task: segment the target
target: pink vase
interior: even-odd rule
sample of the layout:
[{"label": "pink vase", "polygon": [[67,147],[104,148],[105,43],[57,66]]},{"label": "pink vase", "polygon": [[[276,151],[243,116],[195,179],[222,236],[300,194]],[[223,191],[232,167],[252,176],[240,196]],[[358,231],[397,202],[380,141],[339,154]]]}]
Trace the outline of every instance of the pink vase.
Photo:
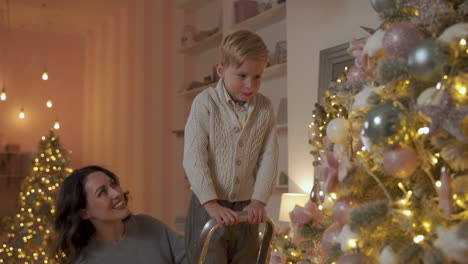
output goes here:
[{"label": "pink vase", "polygon": [[238,0],[234,3],[235,17],[235,23],[239,23],[251,17],[258,15],[258,2],[254,0]]}]

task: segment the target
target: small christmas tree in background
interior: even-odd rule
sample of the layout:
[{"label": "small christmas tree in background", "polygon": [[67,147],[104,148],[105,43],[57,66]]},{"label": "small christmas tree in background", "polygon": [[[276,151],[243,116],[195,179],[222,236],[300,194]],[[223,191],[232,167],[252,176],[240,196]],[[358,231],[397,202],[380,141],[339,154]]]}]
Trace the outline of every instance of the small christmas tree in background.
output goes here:
[{"label": "small christmas tree in background", "polygon": [[26,177],[21,189],[19,196],[19,203],[17,214],[11,218],[11,222],[4,225],[7,229],[6,241],[0,241],[0,263],[13,264],[19,263],[23,264],[44,263],[56,263],[50,256],[49,248],[52,243],[52,238],[54,222],[55,204],[54,200],[57,189],[63,181],[65,177],[71,173],[69,154],[61,145],[58,137],[51,131],[48,137],[43,136],[40,142],[38,154],[34,161],[33,168],[30,176]]},{"label": "small christmas tree in background", "polygon": [[393,264],[423,263],[427,264],[468,263],[468,49],[468,0],[371,0],[372,7],[380,14],[382,23],[378,30],[371,30],[371,36],[364,40],[353,40],[348,51],[356,58],[355,63],[338,81],[332,82],[325,96],[315,108],[310,126],[310,142],[317,172],[310,202],[304,207],[297,207],[291,214],[293,244],[281,243],[276,249],[280,254],[273,255],[273,263],[317,263],[358,264],[374,263]]}]

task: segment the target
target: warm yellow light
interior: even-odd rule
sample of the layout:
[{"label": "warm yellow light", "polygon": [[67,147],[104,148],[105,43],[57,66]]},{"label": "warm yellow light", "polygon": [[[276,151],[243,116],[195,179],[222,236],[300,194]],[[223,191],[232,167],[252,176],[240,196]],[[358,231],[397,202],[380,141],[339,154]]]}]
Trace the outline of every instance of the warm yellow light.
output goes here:
[{"label": "warm yellow light", "polygon": [[283,193],[281,197],[279,216],[279,220],[281,221],[288,222],[290,221],[289,213],[293,210],[296,205],[303,206],[306,204],[309,199],[309,195],[308,194],[300,193]]},{"label": "warm yellow light", "polygon": [[26,118],[25,117],[24,109],[22,107],[19,114],[19,118],[22,119]]},{"label": "warm yellow light", "polygon": [[432,160],[434,164],[438,163],[438,160],[435,156]]},{"label": "warm yellow light", "polygon": [[413,241],[417,244],[421,243],[424,239],[424,236],[423,235],[419,235],[415,237],[414,236]]},{"label": "warm yellow light", "polygon": [[466,39],[462,38],[461,40],[460,38],[459,44],[463,46],[466,46],[467,42]]},{"label": "warm yellow light", "polygon": [[424,134],[428,134],[430,130],[429,129],[428,127],[422,127],[424,128],[420,128],[418,131],[418,134],[422,135]]},{"label": "warm yellow light", "polygon": [[49,79],[48,72],[46,71],[44,71],[42,75],[42,80],[48,80]]},{"label": "warm yellow light", "polygon": [[46,105],[48,108],[52,108],[53,107],[53,103],[51,99],[49,99],[48,101],[47,99]]},{"label": "warm yellow light", "polygon": [[407,191],[404,185],[402,185],[404,184],[400,182],[399,181],[398,186],[402,191],[406,193]]},{"label": "warm yellow light", "polygon": [[54,125],[54,129],[56,130],[60,129],[60,125],[59,121],[55,121]]},{"label": "warm yellow light", "polygon": [[442,184],[441,181],[436,181],[436,187],[440,188]]},{"label": "warm yellow light", "polygon": [[5,101],[7,98],[7,96],[5,88],[2,88],[2,90],[0,94],[0,99],[1,101]]},{"label": "warm yellow light", "polygon": [[406,205],[407,204],[407,200],[406,199],[402,199],[399,201],[402,205]]},{"label": "warm yellow light", "polygon": [[357,248],[357,239],[351,238],[349,239],[348,239],[347,243],[348,249],[353,249]]},{"label": "warm yellow light", "polygon": [[404,209],[403,214],[407,216],[411,216],[412,214],[413,213],[409,210],[405,210]]},{"label": "warm yellow light", "polygon": [[427,221],[424,221],[422,225],[423,225],[423,226],[426,231],[426,232],[430,232],[431,228],[431,223]]},{"label": "warm yellow light", "polygon": [[319,205],[318,208],[319,210],[323,210],[323,206],[321,205]]},{"label": "warm yellow light", "polygon": [[408,81],[407,79],[405,82],[406,85],[409,85],[410,83],[409,79]]},{"label": "warm yellow light", "polygon": [[337,199],[337,197],[336,193],[330,193],[330,197],[335,200]]}]

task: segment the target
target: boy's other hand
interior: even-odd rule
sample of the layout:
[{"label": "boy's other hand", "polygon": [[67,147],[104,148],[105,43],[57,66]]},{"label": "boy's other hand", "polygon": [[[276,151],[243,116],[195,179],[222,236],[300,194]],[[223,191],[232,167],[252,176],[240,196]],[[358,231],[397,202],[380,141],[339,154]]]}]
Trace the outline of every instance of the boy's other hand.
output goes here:
[{"label": "boy's other hand", "polygon": [[246,211],[248,214],[248,223],[251,224],[258,224],[264,222],[266,217],[266,211],[265,207],[266,205],[262,201],[256,200],[252,200],[250,204],[249,205],[245,207],[243,211]]},{"label": "boy's other hand", "polygon": [[207,202],[203,205],[207,212],[209,216],[217,221],[219,227],[229,226],[238,223],[239,219],[239,218],[238,214],[234,211],[219,204],[216,200],[212,200],[212,201]]}]

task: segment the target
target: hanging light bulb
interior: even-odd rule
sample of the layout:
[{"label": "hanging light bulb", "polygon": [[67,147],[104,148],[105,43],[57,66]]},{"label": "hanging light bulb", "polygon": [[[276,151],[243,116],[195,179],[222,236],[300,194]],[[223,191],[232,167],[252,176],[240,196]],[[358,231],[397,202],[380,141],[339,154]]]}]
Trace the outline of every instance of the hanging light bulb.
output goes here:
[{"label": "hanging light bulb", "polygon": [[48,75],[47,69],[45,69],[42,75],[42,80],[48,80],[49,76]]},{"label": "hanging light bulb", "polygon": [[60,129],[60,124],[58,120],[56,122],[55,120],[54,126],[55,131],[56,130]]},{"label": "hanging light bulb", "polygon": [[25,117],[24,109],[22,107],[20,110],[19,117],[20,119],[24,119]]},{"label": "hanging light bulb", "polygon": [[0,94],[0,99],[1,101],[5,101],[7,98],[6,90],[5,87],[3,87]]},{"label": "hanging light bulb", "polygon": [[53,107],[53,103],[51,99],[48,99],[46,103],[46,105],[48,108],[52,108]]}]

